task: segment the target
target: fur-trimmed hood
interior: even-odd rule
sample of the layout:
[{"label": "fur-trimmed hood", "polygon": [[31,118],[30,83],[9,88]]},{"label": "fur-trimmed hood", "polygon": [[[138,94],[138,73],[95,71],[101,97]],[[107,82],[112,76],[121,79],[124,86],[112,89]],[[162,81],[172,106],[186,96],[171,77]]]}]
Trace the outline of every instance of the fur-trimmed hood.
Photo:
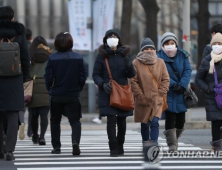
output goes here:
[{"label": "fur-trimmed hood", "polygon": [[5,20],[0,20],[0,37],[5,37],[10,38],[17,35],[24,35],[25,33],[25,28],[23,24],[13,21]]},{"label": "fur-trimmed hood", "polygon": [[99,47],[99,54],[103,57],[107,57],[111,54],[118,53],[124,56],[125,56],[129,55],[131,51],[131,47],[127,45],[122,46],[120,47],[115,51],[112,50],[106,46],[102,45]]},{"label": "fur-trimmed hood", "polygon": [[33,57],[32,58],[32,64],[37,63],[43,63],[47,61],[49,56],[52,52],[52,51],[49,47],[42,44],[40,44],[38,45]]},{"label": "fur-trimmed hood", "polygon": [[47,51],[48,53],[52,53],[52,51],[49,47],[42,44],[39,44],[37,47],[37,49],[40,49],[41,48]]}]

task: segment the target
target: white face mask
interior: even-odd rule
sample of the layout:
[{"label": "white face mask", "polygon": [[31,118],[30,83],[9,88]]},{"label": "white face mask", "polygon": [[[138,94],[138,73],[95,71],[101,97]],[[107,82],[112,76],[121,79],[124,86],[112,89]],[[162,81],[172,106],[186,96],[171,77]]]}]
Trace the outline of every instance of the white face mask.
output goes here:
[{"label": "white face mask", "polygon": [[222,45],[214,45],[212,46],[213,52],[213,53],[218,54],[222,53]]},{"label": "white face mask", "polygon": [[117,47],[119,40],[118,38],[108,38],[107,41],[107,45],[111,48],[113,48]]},{"label": "white face mask", "polygon": [[167,50],[172,50],[176,48],[176,47],[175,43],[174,45],[164,45],[164,49]]}]

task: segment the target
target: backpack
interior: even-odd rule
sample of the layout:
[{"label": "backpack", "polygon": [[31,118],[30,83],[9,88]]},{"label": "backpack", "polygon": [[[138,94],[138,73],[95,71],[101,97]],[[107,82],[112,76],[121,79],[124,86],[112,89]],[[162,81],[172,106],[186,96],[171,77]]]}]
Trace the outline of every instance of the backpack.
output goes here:
[{"label": "backpack", "polygon": [[[20,52],[20,48],[18,43],[17,42],[13,42],[15,38],[16,37],[14,37],[10,39],[6,38],[2,38],[0,41],[0,77],[8,77],[21,75],[21,69]],[[7,42],[4,42],[4,40],[7,40]]]}]

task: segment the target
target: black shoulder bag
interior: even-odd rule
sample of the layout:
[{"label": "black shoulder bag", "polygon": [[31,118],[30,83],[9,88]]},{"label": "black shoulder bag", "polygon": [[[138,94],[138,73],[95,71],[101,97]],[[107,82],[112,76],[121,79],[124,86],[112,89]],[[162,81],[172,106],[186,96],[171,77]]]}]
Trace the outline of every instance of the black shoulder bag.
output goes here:
[{"label": "black shoulder bag", "polygon": [[[184,99],[185,105],[188,109],[193,107],[194,106],[198,103],[198,98],[191,88],[189,86],[188,89],[187,88],[184,92]],[[173,67],[172,63],[168,63],[171,68],[178,79],[179,81],[180,79],[180,77],[178,73],[174,67]]]}]

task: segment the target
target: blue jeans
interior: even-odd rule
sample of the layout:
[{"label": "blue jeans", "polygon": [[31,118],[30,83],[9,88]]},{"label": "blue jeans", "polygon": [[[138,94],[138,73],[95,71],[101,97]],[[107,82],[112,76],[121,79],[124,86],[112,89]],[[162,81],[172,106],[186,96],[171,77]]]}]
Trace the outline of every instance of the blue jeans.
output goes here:
[{"label": "blue jeans", "polygon": [[159,134],[159,119],[158,117],[154,117],[152,121],[148,121],[148,123],[141,123],[141,133],[143,141],[153,140],[153,141],[157,142]]}]

